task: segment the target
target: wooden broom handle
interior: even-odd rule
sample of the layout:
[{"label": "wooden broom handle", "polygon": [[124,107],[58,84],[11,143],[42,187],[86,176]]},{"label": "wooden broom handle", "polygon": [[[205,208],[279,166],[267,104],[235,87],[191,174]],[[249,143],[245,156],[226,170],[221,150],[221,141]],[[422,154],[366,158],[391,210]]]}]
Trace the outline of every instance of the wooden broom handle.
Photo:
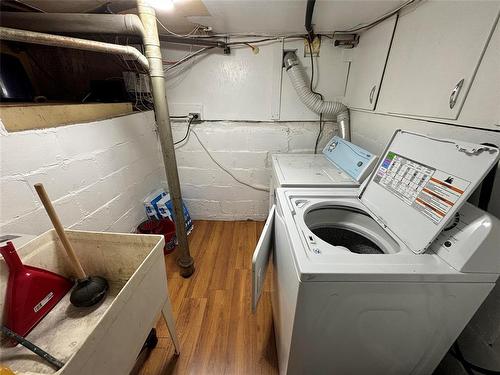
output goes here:
[{"label": "wooden broom handle", "polygon": [[78,279],[82,279],[87,277],[87,276],[79,261],[73,248],[67,237],[64,229],[50,200],[44,188],[43,184],[37,182],[34,186],[37,193],[50,219],[67,254],[71,264],[73,267]]}]

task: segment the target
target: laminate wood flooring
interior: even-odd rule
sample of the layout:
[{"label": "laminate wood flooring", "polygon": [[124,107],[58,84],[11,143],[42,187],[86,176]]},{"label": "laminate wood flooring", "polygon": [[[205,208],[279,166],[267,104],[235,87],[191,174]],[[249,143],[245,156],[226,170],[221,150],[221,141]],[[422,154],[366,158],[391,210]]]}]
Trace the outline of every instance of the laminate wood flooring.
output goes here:
[{"label": "laminate wood flooring", "polygon": [[151,352],[139,373],[143,375],[172,374],[221,375],[278,374],[272,319],[270,288],[271,274],[267,275],[264,291],[256,315],[251,313],[251,261],[253,252],[264,224],[263,222],[243,221],[230,222],[216,221],[195,221],[193,233],[189,236],[190,250],[195,260],[196,272],[187,280],[180,276],[175,260],[175,253],[166,256],[166,265],[168,277],[168,285],[181,346],[181,355],[176,357],[163,319],[159,319],[157,326],[158,344]]}]

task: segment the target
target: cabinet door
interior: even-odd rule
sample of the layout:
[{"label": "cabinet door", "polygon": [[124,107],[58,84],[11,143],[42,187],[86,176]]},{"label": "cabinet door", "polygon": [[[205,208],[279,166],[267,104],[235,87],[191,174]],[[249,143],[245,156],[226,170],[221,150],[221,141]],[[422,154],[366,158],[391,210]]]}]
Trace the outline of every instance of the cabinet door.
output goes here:
[{"label": "cabinet door", "polygon": [[498,17],[500,1],[448,1],[430,0],[420,4],[399,17],[386,69],[379,99],[378,110],[391,113],[447,119],[456,119],[469,89],[482,56]]},{"label": "cabinet door", "polygon": [[468,125],[475,127],[487,128],[496,130],[500,130],[500,23],[498,23],[477,72],[458,119],[458,123]]},{"label": "cabinet door", "polygon": [[346,102],[349,107],[370,110],[374,110],[381,82],[397,17],[394,16],[361,34],[358,46],[350,50],[346,50],[347,56],[350,61],[350,66],[346,94]]}]

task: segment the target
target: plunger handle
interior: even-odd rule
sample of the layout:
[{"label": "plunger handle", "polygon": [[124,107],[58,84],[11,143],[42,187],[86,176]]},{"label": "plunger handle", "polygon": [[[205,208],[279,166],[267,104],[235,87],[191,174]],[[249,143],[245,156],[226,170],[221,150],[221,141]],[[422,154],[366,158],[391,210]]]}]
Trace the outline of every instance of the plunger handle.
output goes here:
[{"label": "plunger handle", "polygon": [[67,237],[63,227],[51,202],[44,188],[43,184],[37,182],[34,186],[37,193],[45,209],[64,248],[73,267],[78,279],[83,279],[87,277],[87,276],[79,261],[73,248]]}]

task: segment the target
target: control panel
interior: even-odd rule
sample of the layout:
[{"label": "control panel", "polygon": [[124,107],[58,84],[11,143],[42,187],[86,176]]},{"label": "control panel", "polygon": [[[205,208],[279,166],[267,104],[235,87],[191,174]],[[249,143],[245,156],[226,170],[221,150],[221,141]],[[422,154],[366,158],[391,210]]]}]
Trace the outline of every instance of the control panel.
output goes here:
[{"label": "control panel", "polygon": [[360,183],[362,183],[371,172],[375,164],[377,157],[371,153],[358,146],[335,135],[327,144],[323,150],[323,154],[338,167],[347,173],[352,178]]},{"label": "control panel", "polygon": [[469,203],[465,203],[461,209],[449,220],[440,234],[434,241],[429,248],[456,270],[463,272],[496,273],[500,273],[500,249],[498,245],[500,242],[500,224],[499,220]]}]

